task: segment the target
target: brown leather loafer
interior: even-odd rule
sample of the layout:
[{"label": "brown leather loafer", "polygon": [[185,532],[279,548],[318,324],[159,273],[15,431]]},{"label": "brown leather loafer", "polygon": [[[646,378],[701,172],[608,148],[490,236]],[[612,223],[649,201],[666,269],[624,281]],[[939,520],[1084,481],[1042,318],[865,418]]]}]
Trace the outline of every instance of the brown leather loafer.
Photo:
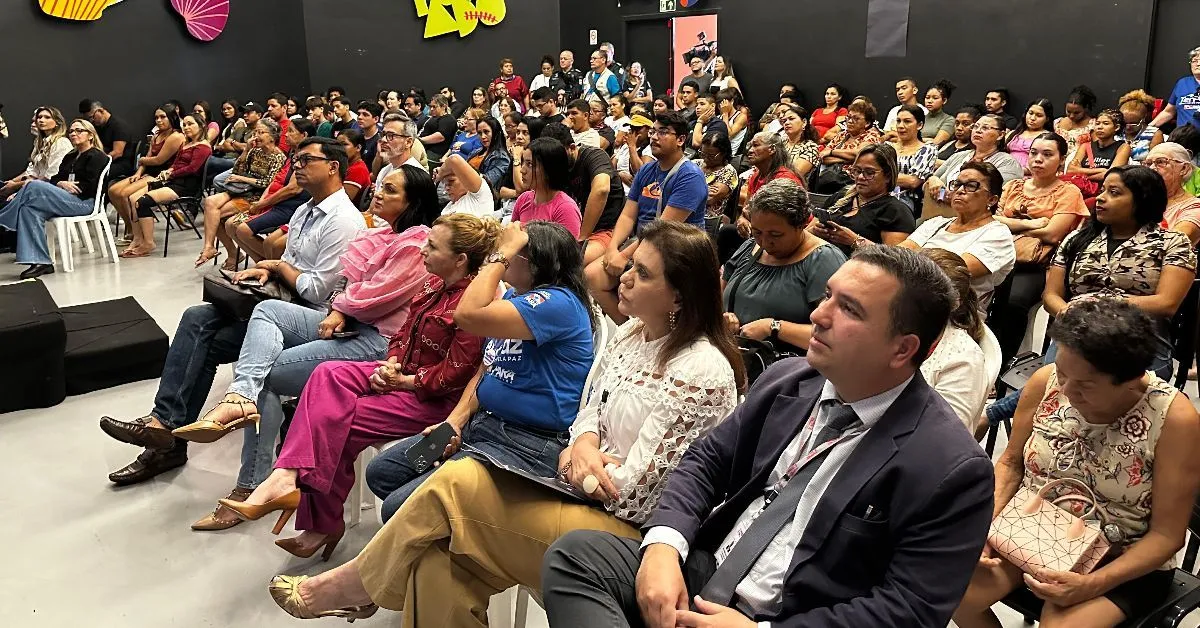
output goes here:
[{"label": "brown leather loafer", "polygon": [[149,426],[152,417],[147,416],[128,422],[120,421],[104,415],[100,420],[100,427],[102,431],[111,437],[121,442],[150,449],[161,450],[171,449],[177,443],[168,429]]},{"label": "brown leather loafer", "polygon": [[[195,531],[218,531],[231,528],[244,522],[235,513],[222,505],[218,505],[210,514],[192,524],[191,529]],[[238,502],[243,502],[248,498],[252,491],[238,487],[232,490],[226,499]]]},{"label": "brown leather loafer", "polygon": [[186,445],[167,450],[158,450],[146,449],[129,465],[112,473],[108,476],[110,481],[120,486],[132,485],[151,479],[160,474],[184,465],[187,461]]}]

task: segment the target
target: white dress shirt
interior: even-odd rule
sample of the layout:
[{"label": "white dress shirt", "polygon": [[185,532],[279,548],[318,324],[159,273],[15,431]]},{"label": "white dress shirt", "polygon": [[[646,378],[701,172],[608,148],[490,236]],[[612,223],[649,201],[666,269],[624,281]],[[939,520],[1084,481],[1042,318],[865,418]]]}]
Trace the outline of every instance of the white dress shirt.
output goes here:
[{"label": "white dress shirt", "polygon": [[[848,436],[832,447],[816,472],[798,503],[794,518],[771,542],[734,591],[757,614],[775,614],[781,606],[782,590],[792,558],[815,509],[829,486],[864,436],[880,419],[911,381],[911,377],[897,386],[882,393],[849,404],[863,424],[862,428],[847,432]],[[790,466],[809,452],[813,445],[813,439],[829,421],[828,413],[822,406],[823,401],[839,399],[832,383],[826,381],[817,404],[818,411],[814,427],[803,442],[804,430],[785,448],[768,477],[763,493],[783,478]],[[667,544],[679,551],[682,560],[686,560],[689,549],[687,541],[679,531],[666,526],[656,526],[647,532],[642,547],[657,543]],[[731,529],[731,533],[747,525],[765,509],[765,497],[761,496],[753,501]],[[722,546],[731,540],[727,535]],[[767,626],[769,622],[761,622],[759,626]]]},{"label": "white dress shirt", "polygon": [[296,291],[308,304],[322,304],[329,296],[338,280],[338,275],[342,268],[341,257],[347,249],[348,244],[366,225],[362,215],[343,189],[339,188],[336,192],[315,205],[311,200],[298,208],[289,223],[287,245],[282,260],[294,267],[301,273],[296,281]]}]

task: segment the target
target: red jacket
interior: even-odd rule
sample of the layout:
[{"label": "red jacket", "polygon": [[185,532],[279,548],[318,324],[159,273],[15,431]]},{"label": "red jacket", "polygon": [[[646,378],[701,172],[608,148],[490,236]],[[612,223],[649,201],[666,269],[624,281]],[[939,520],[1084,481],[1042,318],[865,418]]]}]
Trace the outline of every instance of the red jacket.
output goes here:
[{"label": "red jacket", "polygon": [[454,324],[454,312],[472,278],[467,277],[447,287],[439,277],[430,278],[414,299],[410,308],[411,314],[399,332],[391,339],[387,357],[397,357],[401,373],[415,376],[415,395],[423,401],[433,398],[456,396],[462,392],[481,364],[484,338],[463,331]]}]

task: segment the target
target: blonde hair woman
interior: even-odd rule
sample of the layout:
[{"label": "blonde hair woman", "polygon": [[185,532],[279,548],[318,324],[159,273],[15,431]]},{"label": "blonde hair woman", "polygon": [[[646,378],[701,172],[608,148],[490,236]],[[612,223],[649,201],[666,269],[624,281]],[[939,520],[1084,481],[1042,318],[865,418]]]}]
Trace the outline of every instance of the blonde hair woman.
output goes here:
[{"label": "blonde hair woman", "polygon": [[35,109],[31,131],[35,138],[27,169],[20,175],[4,183],[0,190],[0,200],[7,199],[29,181],[36,180],[48,180],[59,172],[60,165],[66,155],[72,151],[73,146],[66,136],[67,128],[62,113],[54,107],[45,106]]}]

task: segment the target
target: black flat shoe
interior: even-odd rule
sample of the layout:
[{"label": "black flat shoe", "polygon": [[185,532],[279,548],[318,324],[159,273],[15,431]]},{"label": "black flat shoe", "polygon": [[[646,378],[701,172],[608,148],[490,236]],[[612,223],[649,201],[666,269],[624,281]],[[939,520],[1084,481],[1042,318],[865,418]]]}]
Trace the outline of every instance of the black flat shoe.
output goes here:
[{"label": "black flat shoe", "polygon": [[47,264],[35,264],[30,266],[26,270],[19,275],[19,279],[24,280],[35,278],[43,275],[52,274],[55,272],[54,266]]},{"label": "black flat shoe", "polygon": [[152,417],[143,417],[130,422],[121,421],[105,416],[100,419],[100,427],[102,431],[111,437],[121,442],[154,450],[168,450],[176,445],[176,440],[168,429],[148,426]]},{"label": "black flat shoe", "polygon": [[109,475],[109,480],[119,486],[126,486],[144,482],[158,475],[182,466],[187,462],[186,444],[167,451],[145,450],[131,463],[125,467]]}]

